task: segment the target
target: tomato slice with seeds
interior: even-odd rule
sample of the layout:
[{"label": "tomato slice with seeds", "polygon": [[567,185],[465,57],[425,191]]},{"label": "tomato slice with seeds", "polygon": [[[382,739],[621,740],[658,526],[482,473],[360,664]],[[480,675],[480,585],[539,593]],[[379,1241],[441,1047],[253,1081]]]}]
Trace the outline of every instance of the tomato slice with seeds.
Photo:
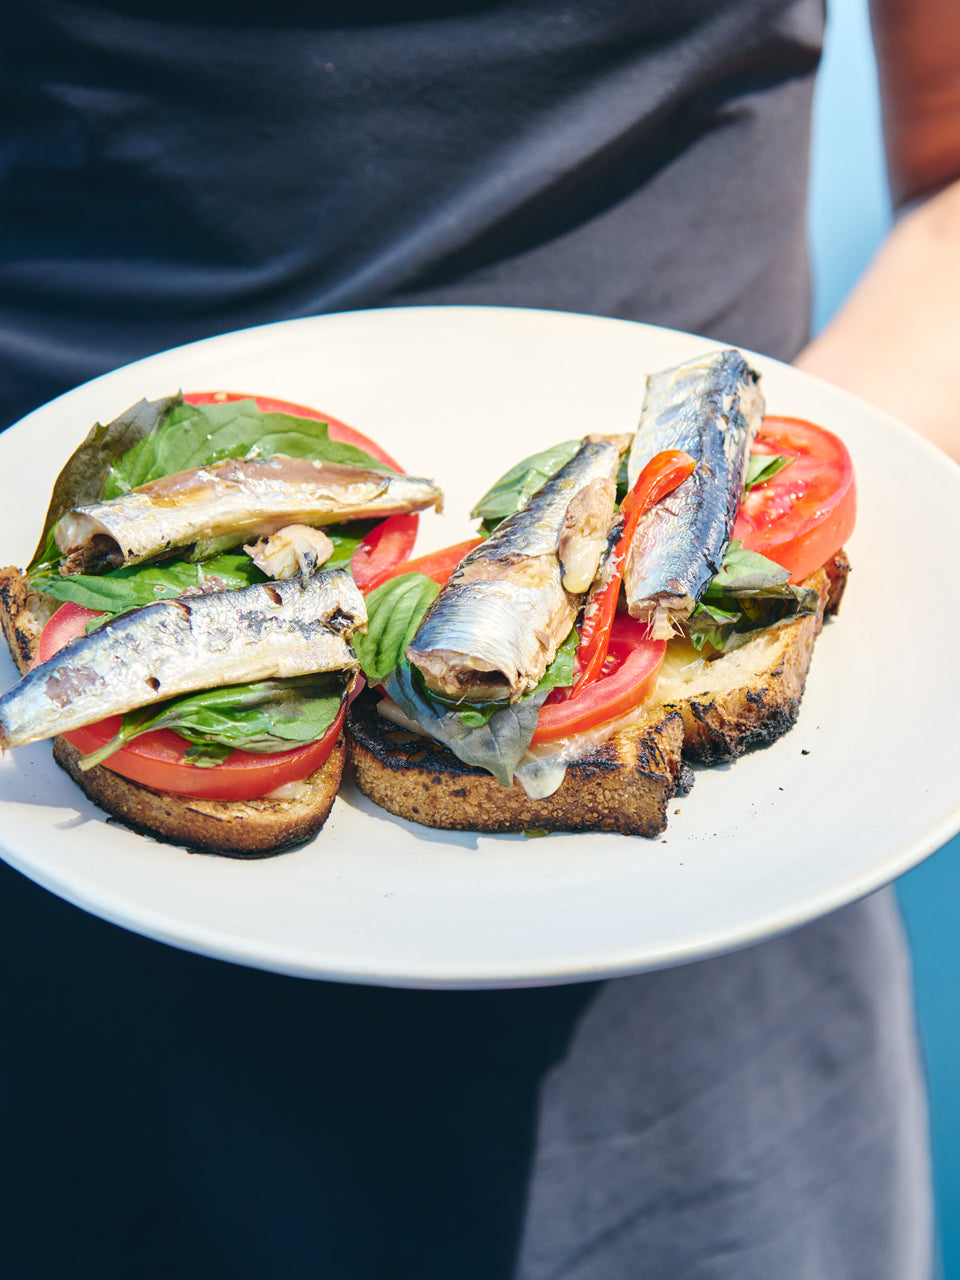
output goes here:
[{"label": "tomato slice with seeds", "polygon": [[378,524],[366,535],[352,556],[350,566],[355,582],[362,592],[366,593],[398,573],[397,566],[407,559],[416,541],[418,524],[418,514],[390,516]]},{"label": "tomato slice with seeds", "polygon": [[[212,767],[195,766],[183,758],[190,743],[169,729],[148,732],[117,750],[102,766],[120,775],[154,789],[197,798],[231,801],[258,799],[286,783],[301,781],[323,765],[335,746],[347,707],[345,699],[334,722],[319,741],[279,753],[252,753],[235,750],[224,762]],[[101,615],[74,603],[63,604],[44,627],[33,666],[49,659],[68,642],[83,635],[88,621]],[[81,752],[90,753],[104,746],[119,732],[121,716],[113,716],[62,735]]]},{"label": "tomato slice with seeds", "polygon": [[764,419],[752,452],[789,457],[792,461],[770,480],[749,490],[742,501],[732,535],[746,546],[790,570],[792,582],[801,581],[841,549],[853,530],[856,517],[856,490],[852,462],[844,443],[826,429],[800,419],[770,416]]},{"label": "tomato slice with seeds", "polygon": [[651,639],[647,624],[620,612],[614,617],[604,665],[600,675],[573,695],[569,689],[554,689],[542,708],[532,742],[536,744],[583,732],[618,718],[639,706],[653,690],[664,661],[666,641]]},{"label": "tomato slice with seeds", "polygon": [[474,538],[396,565],[380,579],[380,583],[410,573],[418,573],[435,581],[438,585],[443,586],[464,557],[484,540],[478,538]]}]

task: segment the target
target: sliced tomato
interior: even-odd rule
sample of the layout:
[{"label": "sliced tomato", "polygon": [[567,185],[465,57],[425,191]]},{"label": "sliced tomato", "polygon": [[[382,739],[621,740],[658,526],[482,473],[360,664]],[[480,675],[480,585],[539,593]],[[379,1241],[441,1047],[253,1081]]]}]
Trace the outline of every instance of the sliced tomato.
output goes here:
[{"label": "sliced tomato", "polygon": [[654,687],[664,660],[666,641],[650,639],[647,623],[630,618],[626,613],[618,613],[613,622],[604,668],[600,676],[571,696],[568,690],[555,690],[542,708],[532,743],[547,742],[591,729],[621,716],[640,705]]},{"label": "sliced tomato", "polygon": [[[197,767],[183,758],[190,743],[170,730],[159,730],[144,734],[116,751],[103,765],[113,772],[154,789],[199,798],[230,801],[258,799],[284,784],[304,779],[325,762],[337,741],[347,706],[344,702],[334,723],[319,741],[278,754],[235,751],[217,767]],[[43,629],[33,666],[50,658],[69,641],[84,635],[87,622],[100,615],[71,602],[61,606]],[[114,716],[63,734],[67,741],[84,753],[94,752],[111,740],[120,728],[121,717]]]},{"label": "sliced tomato", "polygon": [[[104,762],[104,767],[127,778],[157,790],[204,799],[232,801],[258,799],[284,784],[301,780],[322,766],[332,751],[343,723],[346,706],[344,702],[336,719],[323,737],[314,743],[288,751],[275,753],[251,753],[236,750],[220,764],[207,768],[193,765],[184,760],[184,752],[190,744],[170,730],[159,730],[144,734],[118,750]],[[113,738],[120,727],[121,717],[115,716],[62,735],[77,749],[86,753],[99,749]]]},{"label": "sliced tomato", "polygon": [[397,566],[406,560],[413,548],[417,537],[418,516],[414,514],[389,517],[373,528],[361,542],[351,559],[351,571],[358,587],[365,592],[371,590],[398,572]]},{"label": "sliced tomato", "polygon": [[732,534],[746,546],[790,570],[793,582],[801,581],[839,551],[853,531],[856,517],[856,490],[852,462],[845,446],[834,434],[810,422],[786,417],[765,417],[752,451],[789,457],[792,462],[770,480],[750,490],[743,499]]},{"label": "sliced tomato", "polygon": [[87,623],[102,614],[69,602],[61,605],[46,624],[41,634],[36,653],[31,668],[48,660],[68,642],[84,635]]},{"label": "sliced tomato", "polygon": [[411,560],[406,560],[398,564],[380,578],[380,582],[409,573],[418,573],[430,578],[439,585],[444,585],[454,570],[466,555],[484,540],[478,538],[474,538]]},{"label": "sliced tomato", "polygon": [[[409,556],[415,544],[419,519],[415,514],[391,517],[377,525],[363,540],[351,560],[351,568],[355,581],[362,590],[369,590],[387,577],[392,567]],[[286,413],[328,423],[330,438],[362,449],[387,466],[402,472],[398,463],[373,440],[329,415],[307,406],[273,398],[225,391],[184,392],[184,401],[198,405],[253,399],[261,411]]]}]

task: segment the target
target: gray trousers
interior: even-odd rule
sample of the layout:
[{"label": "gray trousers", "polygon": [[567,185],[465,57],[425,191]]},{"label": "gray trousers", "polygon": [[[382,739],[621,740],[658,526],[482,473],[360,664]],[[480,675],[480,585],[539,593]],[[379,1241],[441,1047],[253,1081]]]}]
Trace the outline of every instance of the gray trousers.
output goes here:
[{"label": "gray trousers", "polygon": [[541,1094],[538,1139],[519,1273],[523,1280],[841,1280],[926,1280],[933,1273],[926,1107],[916,1048],[911,980],[895,898],[887,890],[782,938],[708,962],[605,984],[583,1012],[563,1061],[548,1074]]},{"label": "gray trousers", "polygon": [[625,980],[519,991],[441,992],[394,991],[288,979],[179,952],[103,924],[1,867],[0,989],[0,1274],[13,1280],[170,1280],[290,1280],[881,1280],[930,1280],[930,1227],[926,1119],[915,1041],[908,965],[894,900],[888,891],[779,939],[719,959]]}]

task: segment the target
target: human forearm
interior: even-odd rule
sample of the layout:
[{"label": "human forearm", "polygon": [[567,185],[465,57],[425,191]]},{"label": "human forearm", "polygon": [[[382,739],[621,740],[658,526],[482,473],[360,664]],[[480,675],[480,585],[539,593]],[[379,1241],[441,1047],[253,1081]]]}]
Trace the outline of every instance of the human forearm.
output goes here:
[{"label": "human forearm", "polygon": [[829,325],[798,355],[797,365],[871,401],[922,433],[960,461],[960,180],[944,189],[898,223],[853,292]]}]

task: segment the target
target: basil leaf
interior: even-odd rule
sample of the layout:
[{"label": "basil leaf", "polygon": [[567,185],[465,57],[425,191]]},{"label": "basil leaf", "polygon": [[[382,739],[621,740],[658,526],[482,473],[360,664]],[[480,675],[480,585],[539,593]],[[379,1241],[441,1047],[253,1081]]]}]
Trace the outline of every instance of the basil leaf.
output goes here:
[{"label": "basil leaf", "polygon": [[713,577],[704,595],[710,597],[758,591],[788,582],[790,575],[788,570],[756,552],[744,548],[739,540],[730,541],[720,572]]},{"label": "basil leaf", "polygon": [[101,575],[83,575],[35,574],[30,578],[31,587],[63,601],[68,601],[91,609],[115,614],[165,598],[173,598],[190,589],[238,589],[268,580],[245,554],[222,556],[197,564],[180,561],[171,561],[156,565],[122,567]]},{"label": "basil leaf", "polygon": [[207,743],[191,743],[183,753],[183,759],[196,767],[215,767],[221,764],[233,754],[234,747],[225,744]]},{"label": "basil leaf", "polygon": [[106,476],[111,464],[129,451],[141,440],[157,431],[173,409],[180,405],[182,398],[179,394],[154,401],[141,400],[126,410],[106,426],[96,422],[81,444],[68,459],[56,480],[38,546],[28,566],[30,572],[43,566],[59,563],[60,553],[52,536],[52,528],[65,513],[75,507],[99,501],[103,495]]},{"label": "basil leaf", "polygon": [[381,684],[393,672],[417,630],[430,605],[440,592],[439,586],[429,578],[417,573],[410,573],[392,579],[371,591],[366,597],[368,624],[366,633],[355,633],[353,643],[364,676],[372,684]]},{"label": "basil leaf", "polygon": [[[362,449],[330,439],[327,423],[284,413],[262,413],[252,399],[196,406],[184,403],[180,394],[159,400],[138,402],[105,426],[97,423],[68,460],[56,482],[37,549],[28,567],[31,572],[49,571],[59,564],[60,554],[51,532],[59,519],[70,509],[116,496],[164,476],[233,457],[276,454],[359,465],[382,471],[391,470]],[[226,539],[207,544],[195,558],[206,559],[238,544],[236,539]],[[351,557],[344,542],[343,564]],[[356,529],[346,537],[357,538]]]},{"label": "basil leaf", "polygon": [[502,520],[524,507],[536,492],[575,455],[580,446],[580,439],[561,443],[522,460],[500,478],[472,509],[471,516],[482,520],[481,533],[487,537]]},{"label": "basil leaf", "polygon": [[794,460],[787,456],[778,455],[750,454],[748,461],[745,484],[745,493],[756,486],[764,484],[788,465]]},{"label": "basil leaf", "polygon": [[621,457],[616,480],[616,499],[618,506],[623,500],[630,489],[629,474],[629,466],[630,452],[628,448]]},{"label": "basil leaf", "polygon": [[184,695],[124,714],[118,734],[105,746],[83,758],[81,767],[86,770],[108,758],[115,750],[144,733],[159,729],[171,729],[194,744],[214,745],[219,749],[190,755],[193,764],[215,765],[234,749],[268,754],[283,751],[318,740],[335,720],[343,695],[343,678],[324,674],[228,686]]},{"label": "basil leaf", "polygon": [[816,613],[820,604],[817,590],[791,585],[789,571],[734,541],[729,546],[722,570],[713,579],[685,625],[695,648],[701,649],[708,644],[719,651],[730,651],[741,646],[758,634],[798,617]]},{"label": "basil leaf", "polygon": [[252,399],[203,405],[182,403],[174,407],[158,427],[112,464],[103,493],[107,499],[162,477],[234,457],[282,455],[366,466],[381,471],[390,470],[362,449],[329,439],[327,423],[284,413],[263,413]]}]

